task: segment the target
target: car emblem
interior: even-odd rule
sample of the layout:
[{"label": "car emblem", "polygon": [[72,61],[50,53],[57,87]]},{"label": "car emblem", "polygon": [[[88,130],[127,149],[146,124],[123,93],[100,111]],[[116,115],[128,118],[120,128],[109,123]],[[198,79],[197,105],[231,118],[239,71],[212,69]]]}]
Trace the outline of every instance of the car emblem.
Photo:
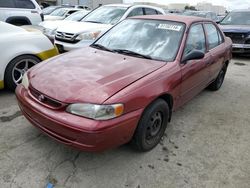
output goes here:
[{"label": "car emblem", "polygon": [[42,102],[45,100],[45,99],[44,95],[39,95],[38,98],[39,101]]},{"label": "car emblem", "polygon": [[65,34],[63,32],[61,35],[62,40],[63,39],[65,38]]}]

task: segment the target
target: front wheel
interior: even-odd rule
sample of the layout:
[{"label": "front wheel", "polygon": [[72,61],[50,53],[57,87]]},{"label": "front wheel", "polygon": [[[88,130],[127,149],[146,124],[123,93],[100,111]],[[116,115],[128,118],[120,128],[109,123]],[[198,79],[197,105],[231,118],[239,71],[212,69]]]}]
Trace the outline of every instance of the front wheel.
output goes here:
[{"label": "front wheel", "polygon": [[5,84],[7,88],[13,91],[15,90],[16,86],[22,82],[23,75],[27,72],[27,70],[36,64],[40,62],[40,59],[31,55],[22,55],[12,60],[8,65],[5,72],[5,79],[4,77]]},{"label": "front wheel", "polygon": [[167,103],[162,99],[157,99],[157,100],[147,107],[142,116],[140,120],[134,135],[131,143],[133,147],[137,150],[142,151],[148,151],[154,148],[160,141],[162,137],[163,136],[167,126],[169,115],[169,108]]}]

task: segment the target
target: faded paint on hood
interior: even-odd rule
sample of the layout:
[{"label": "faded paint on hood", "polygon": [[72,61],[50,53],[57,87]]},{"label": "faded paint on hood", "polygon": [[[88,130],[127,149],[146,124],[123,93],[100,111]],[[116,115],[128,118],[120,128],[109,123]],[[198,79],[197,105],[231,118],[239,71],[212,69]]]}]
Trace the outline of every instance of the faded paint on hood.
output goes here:
[{"label": "faded paint on hood", "polygon": [[236,33],[250,33],[250,25],[219,25],[223,32]]},{"label": "faded paint on hood", "polygon": [[95,49],[90,47],[86,47],[60,56],[39,64],[30,70],[29,75],[31,86],[42,93],[50,97],[65,103],[85,102],[92,103],[101,104],[110,97],[130,84],[165,65],[165,62],[156,61],[133,57]]},{"label": "faded paint on hood", "polygon": [[94,23],[86,22],[73,22],[71,23],[67,23],[67,25],[65,25],[58,27],[57,31],[61,32],[77,34],[85,33],[86,32],[105,31],[111,28],[112,26],[113,25],[103,24]]}]

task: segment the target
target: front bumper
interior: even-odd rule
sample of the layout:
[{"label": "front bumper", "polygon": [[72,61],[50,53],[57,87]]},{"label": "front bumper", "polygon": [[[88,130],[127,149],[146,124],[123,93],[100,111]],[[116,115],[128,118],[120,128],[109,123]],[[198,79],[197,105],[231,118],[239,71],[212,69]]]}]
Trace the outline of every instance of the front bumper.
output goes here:
[{"label": "front bumper", "polygon": [[81,48],[86,47],[90,45],[95,41],[91,40],[83,40],[73,44],[71,43],[64,42],[56,40],[55,39],[55,44],[59,50],[60,54],[61,53],[74,50]]},{"label": "front bumper", "polygon": [[137,125],[140,117],[143,110],[142,109],[129,113],[117,118],[111,120],[105,121],[97,121],[88,119],[70,114],[62,110],[53,110],[46,107],[42,105],[29,96],[28,91],[20,84],[16,89],[16,95],[20,108],[24,115],[31,123],[42,131],[49,136],[62,143],[66,145],[74,147],[81,150],[87,151],[98,152],[117,147],[130,141],[133,135]]},{"label": "front bumper", "polygon": [[232,52],[235,53],[250,53],[250,44],[235,44],[235,42],[232,46],[233,48]]}]

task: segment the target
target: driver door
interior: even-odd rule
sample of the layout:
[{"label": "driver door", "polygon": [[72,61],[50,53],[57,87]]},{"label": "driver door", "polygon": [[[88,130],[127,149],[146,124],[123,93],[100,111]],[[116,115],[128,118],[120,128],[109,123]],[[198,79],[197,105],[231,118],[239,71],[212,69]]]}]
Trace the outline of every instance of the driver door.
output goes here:
[{"label": "driver door", "polygon": [[194,60],[190,60],[186,62],[181,64],[182,81],[181,86],[181,104],[183,104],[187,102],[191,99],[206,87],[209,81],[209,70],[210,54],[211,53],[207,52],[205,35],[203,27],[201,23],[197,23],[199,24],[193,24],[189,30],[186,43],[184,50],[183,57],[187,56],[192,50],[199,50],[205,53],[205,55],[203,59]]}]

